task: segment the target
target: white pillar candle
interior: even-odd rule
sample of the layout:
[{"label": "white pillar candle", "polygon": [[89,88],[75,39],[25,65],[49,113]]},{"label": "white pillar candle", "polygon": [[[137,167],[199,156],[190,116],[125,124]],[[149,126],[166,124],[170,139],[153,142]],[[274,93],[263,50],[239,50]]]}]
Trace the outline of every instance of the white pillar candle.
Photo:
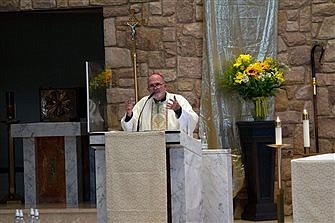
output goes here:
[{"label": "white pillar candle", "polygon": [[275,128],[275,141],[276,145],[282,145],[282,133],[281,122],[278,116],[277,117]]},{"label": "white pillar candle", "polygon": [[303,133],[304,145],[305,149],[306,147],[310,147],[310,143],[309,122],[308,114],[306,109],[304,109],[303,112]]}]

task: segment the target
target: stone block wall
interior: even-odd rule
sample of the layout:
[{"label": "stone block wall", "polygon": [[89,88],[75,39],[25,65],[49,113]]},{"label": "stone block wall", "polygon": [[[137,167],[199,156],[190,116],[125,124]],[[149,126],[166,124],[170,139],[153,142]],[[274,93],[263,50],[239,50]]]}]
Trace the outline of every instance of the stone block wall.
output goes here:
[{"label": "stone block wall", "polygon": [[134,9],[136,18],[144,22],[136,27],[136,35],[138,91],[139,98],[147,94],[147,75],[154,71],[164,74],[170,92],[180,93],[188,99],[197,113],[199,113],[201,88],[203,33],[203,5],[202,0],[7,0],[0,2],[0,11],[16,11],[49,10],[82,8],[103,7],[104,26],[105,62],[107,67],[112,69],[113,73],[112,82],[112,89],[108,91],[108,111],[109,117],[108,124],[110,129],[120,129],[120,120],[124,113],[124,101],[131,97],[135,98],[134,85],[133,58],[133,43],[130,28],[127,24],[129,17],[129,9]]},{"label": "stone block wall", "polygon": [[[131,4],[130,8],[134,9],[136,13],[136,17],[141,20],[142,24],[137,27],[136,32],[137,71],[138,81],[138,91],[139,99],[143,96],[148,94],[147,89],[147,75],[153,71],[163,73],[167,82],[169,91],[182,94],[189,100],[195,111],[199,113],[200,103],[202,67],[203,26],[202,1],[184,0],[180,1],[172,0],[161,0],[159,1],[141,1],[141,3]],[[135,98],[134,85],[133,60],[133,47],[134,42],[131,40],[130,29],[126,24],[128,18],[128,9],[129,5],[126,3],[118,6],[106,6],[104,9],[106,36],[110,37],[105,42],[106,65],[112,68],[113,72],[113,78],[112,89],[108,90],[109,109],[109,128],[114,129],[120,129],[120,120],[124,113],[124,101],[131,97]]]},{"label": "stone block wall", "polygon": [[[286,83],[276,96],[276,102],[275,106],[276,114],[282,119],[283,133],[283,143],[291,144],[293,146],[283,152],[283,185],[285,185],[285,195],[286,199],[285,212],[288,215],[292,214],[291,193],[291,160],[300,157],[297,153],[303,153],[303,136],[302,115],[303,109],[307,109],[310,119],[311,152],[315,152],[315,117],[318,121],[318,134],[320,153],[335,153],[335,133],[334,129],[335,125],[335,0],[279,0],[278,23],[278,58],[290,66],[290,71],[285,75]],[[313,94],[311,60],[311,50],[315,44],[323,45],[325,50],[321,62],[321,66],[318,62],[320,55],[319,48],[315,51],[317,90],[317,116],[313,115]]]},{"label": "stone block wall", "polygon": [[[146,95],[146,75],[153,71],[162,72],[166,77],[170,91],[182,94],[190,101],[195,110],[199,113],[200,105],[202,65],[203,35],[203,0],[0,0],[0,12],[13,11],[50,10],[78,8],[103,7],[104,25],[105,57],[107,67],[112,68],[113,72],[112,90],[108,91],[108,111],[110,115],[109,124],[110,129],[120,129],[119,120],[123,114],[123,103],[126,98],[134,97],[132,46],[130,30],[126,23],[129,18],[129,8],[134,9],[138,19],[143,19],[144,23],[137,27],[137,66],[139,85],[139,97]],[[281,117],[283,129],[283,142],[293,146],[283,152],[283,175],[286,197],[285,214],[292,215],[291,196],[291,160],[298,157],[297,153],[303,152],[302,112],[305,107],[310,114],[311,140],[311,150],[315,152],[313,104],[310,54],[313,46],[317,43],[323,44],[325,48],[322,65],[317,67],[317,89],[320,153],[335,152],[335,4],[335,0],[279,0],[278,21],[278,59],[289,65],[290,71],[285,75],[286,83],[276,96],[276,115]]]}]

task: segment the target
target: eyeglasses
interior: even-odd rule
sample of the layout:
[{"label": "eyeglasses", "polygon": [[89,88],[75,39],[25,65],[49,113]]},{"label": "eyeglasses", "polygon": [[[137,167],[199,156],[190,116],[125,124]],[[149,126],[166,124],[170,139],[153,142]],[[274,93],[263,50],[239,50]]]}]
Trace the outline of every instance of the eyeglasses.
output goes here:
[{"label": "eyeglasses", "polygon": [[151,84],[150,83],[149,88],[154,89],[155,88],[159,88],[163,85],[165,84],[162,83],[154,83],[156,84]]}]

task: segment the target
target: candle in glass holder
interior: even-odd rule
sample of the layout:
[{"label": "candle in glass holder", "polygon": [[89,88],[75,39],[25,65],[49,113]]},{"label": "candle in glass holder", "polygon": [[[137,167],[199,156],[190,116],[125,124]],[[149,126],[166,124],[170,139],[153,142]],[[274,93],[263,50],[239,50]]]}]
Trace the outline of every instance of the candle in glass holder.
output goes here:
[{"label": "candle in glass holder", "polygon": [[277,117],[275,128],[275,144],[278,145],[282,145],[282,133],[281,122],[278,116]]},{"label": "candle in glass holder", "polygon": [[15,111],[14,96],[14,92],[9,91],[11,92],[6,92],[6,102],[7,110],[6,108],[7,112],[7,119],[11,120],[15,118]]},{"label": "candle in glass holder", "polygon": [[303,131],[304,147],[306,148],[310,147],[310,142],[309,123],[309,119],[308,114],[306,109],[304,109],[303,112]]}]

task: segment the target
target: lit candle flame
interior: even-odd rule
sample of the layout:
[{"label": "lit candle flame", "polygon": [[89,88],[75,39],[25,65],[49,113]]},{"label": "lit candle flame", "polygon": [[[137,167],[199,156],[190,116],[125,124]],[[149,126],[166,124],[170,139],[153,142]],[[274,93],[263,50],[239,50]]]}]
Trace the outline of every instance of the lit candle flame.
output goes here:
[{"label": "lit candle flame", "polygon": [[276,145],[282,145],[282,135],[281,122],[279,118],[279,116],[277,116],[275,130],[275,139]]},{"label": "lit candle flame", "polygon": [[303,134],[304,144],[304,148],[308,148],[310,147],[310,143],[309,126],[309,122],[308,118],[309,120],[308,114],[306,109],[304,109],[303,112]]},{"label": "lit candle flame", "polygon": [[308,118],[308,113],[306,109],[304,109],[303,112],[303,120],[308,120],[309,116]]}]

